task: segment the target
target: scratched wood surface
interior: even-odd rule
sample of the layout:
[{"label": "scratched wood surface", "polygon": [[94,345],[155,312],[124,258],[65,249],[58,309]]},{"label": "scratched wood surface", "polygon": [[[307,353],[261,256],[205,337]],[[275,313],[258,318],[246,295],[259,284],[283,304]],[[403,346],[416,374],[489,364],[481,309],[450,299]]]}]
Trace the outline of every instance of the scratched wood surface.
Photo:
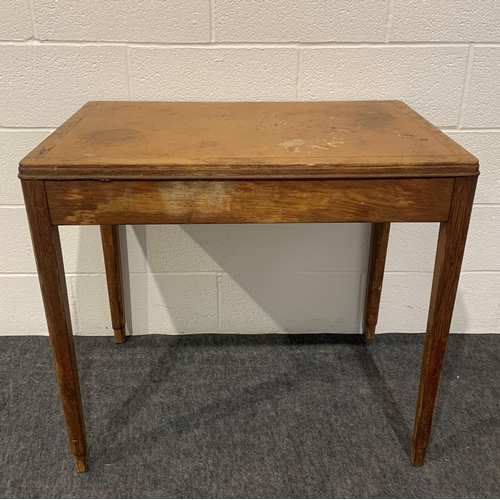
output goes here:
[{"label": "scratched wood surface", "polygon": [[86,437],[77,366],[66,285],[65,275],[58,228],[51,225],[44,181],[23,181],[22,186],[37,268],[57,378],[65,417],[70,447],[74,457],[76,469],[81,473],[87,469],[86,451]]},{"label": "scratched wood surface", "polygon": [[461,176],[478,175],[478,160],[402,102],[397,101],[341,102],[181,103],[163,102],[89,102],[20,162],[20,177],[24,179],[163,179],[288,178]]},{"label": "scratched wood surface", "polygon": [[178,224],[201,223],[266,223],[295,222],[366,222],[443,221],[447,219],[455,179],[358,179],[354,180],[291,180],[215,181],[45,181],[52,224]]},{"label": "scratched wood surface", "polygon": [[441,375],[457,292],[476,186],[477,179],[473,178],[466,179],[462,178],[456,180],[448,221],[441,223],[439,232],[425,341],[420,380],[413,436],[412,463],[417,466],[423,464],[427,447],[429,442]]}]

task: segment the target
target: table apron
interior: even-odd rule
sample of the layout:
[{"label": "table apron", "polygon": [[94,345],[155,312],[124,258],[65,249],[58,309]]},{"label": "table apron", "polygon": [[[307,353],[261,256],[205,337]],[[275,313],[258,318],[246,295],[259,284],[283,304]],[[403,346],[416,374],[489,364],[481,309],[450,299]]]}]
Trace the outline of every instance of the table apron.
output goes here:
[{"label": "table apron", "polygon": [[139,181],[135,180],[105,181],[90,180],[82,181],[46,181],[45,185],[52,224],[57,225],[231,223],[358,222],[438,222],[447,220],[454,186],[455,178],[391,178],[387,179],[335,179],[281,180],[277,179],[257,180],[192,180]]}]

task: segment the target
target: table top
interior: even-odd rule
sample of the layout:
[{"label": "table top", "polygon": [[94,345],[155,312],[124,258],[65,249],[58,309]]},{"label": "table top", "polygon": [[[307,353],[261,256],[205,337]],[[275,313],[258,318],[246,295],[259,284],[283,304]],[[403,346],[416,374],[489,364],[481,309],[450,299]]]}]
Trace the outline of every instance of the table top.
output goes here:
[{"label": "table top", "polygon": [[316,178],[439,177],[469,176],[478,175],[478,160],[464,149],[401,101],[345,101],[341,102],[264,102],[242,103],[216,102],[89,102],[84,106],[20,162],[20,177],[26,179],[68,180],[75,179],[209,179]]}]

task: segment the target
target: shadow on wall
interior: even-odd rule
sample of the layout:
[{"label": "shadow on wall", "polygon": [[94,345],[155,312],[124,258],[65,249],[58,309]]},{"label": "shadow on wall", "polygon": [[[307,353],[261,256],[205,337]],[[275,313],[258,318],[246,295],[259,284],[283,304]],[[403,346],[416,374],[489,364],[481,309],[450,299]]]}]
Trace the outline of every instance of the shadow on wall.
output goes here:
[{"label": "shadow on wall", "polygon": [[324,332],[351,333],[360,331],[363,294],[362,289],[368,249],[369,225],[361,224],[243,224],[235,225],[133,226],[134,235],[147,259],[148,272],[144,274],[131,274],[125,288],[131,291],[128,308],[135,333],[194,333],[199,332],[270,333],[274,332],[301,333]]},{"label": "shadow on wall", "polygon": [[[121,227],[120,232],[128,332],[136,334],[172,333],[360,333],[363,314],[370,228],[368,224],[243,224],[239,225],[170,225]],[[111,333],[106,284],[104,277],[76,277],[72,294],[78,300],[73,312],[75,331],[86,334]],[[417,304],[418,313],[412,320],[411,330],[403,318],[393,323],[401,326],[397,331],[425,331],[430,291],[430,275],[427,294],[419,290],[418,297],[425,296],[425,303]],[[451,332],[467,332],[469,328],[467,307],[459,289]],[[88,259],[88,248],[80,241],[78,247],[78,262]],[[391,290],[387,290],[390,310],[397,297]],[[394,304],[394,311],[406,312],[403,304]],[[102,252],[98,241],[96,252]],[[141,267],[142,261],[146,261],[146,267]]]},{"label": "shadow on wall", "polygon": [[468,313],[467,308],[466,302],[462,296],[462,293],[459,287],[457,294],[454,310],[453,318],[450,330],[451,333],[475,333],[469,331],[470,327],[469,320],[470,313]]}]

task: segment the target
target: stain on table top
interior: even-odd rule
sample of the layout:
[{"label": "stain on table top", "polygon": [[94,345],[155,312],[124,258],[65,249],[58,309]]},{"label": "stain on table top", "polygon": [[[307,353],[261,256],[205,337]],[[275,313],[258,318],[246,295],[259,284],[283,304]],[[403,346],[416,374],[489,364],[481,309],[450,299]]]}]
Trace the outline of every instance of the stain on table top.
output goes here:
[{"label": "stain on table top", "polygon": [[91,102],[86,104],[66,122],[20,162],[20,177],[42,179],[205,179],[308,178],[409,177],[469,176],[478,174],[478,160],[401,101],[344,101],[340,102],[256,102],[252,103],[190,102]]}]

